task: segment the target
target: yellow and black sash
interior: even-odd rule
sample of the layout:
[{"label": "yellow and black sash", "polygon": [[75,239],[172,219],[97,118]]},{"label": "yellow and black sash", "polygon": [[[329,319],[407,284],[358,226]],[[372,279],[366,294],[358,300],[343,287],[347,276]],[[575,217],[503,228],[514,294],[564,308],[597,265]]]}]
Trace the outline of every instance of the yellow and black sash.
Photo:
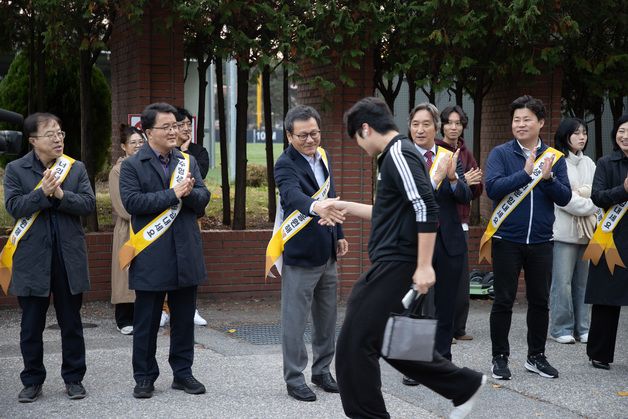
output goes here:
[{"label": "yellow and black sash", "polygon": [[[266,250],[266,258],[265,269],[266,277],[269,276],[272,267],[275,265],[280,275],[282,270],[282,254],[286,243],[293,237],[311,221],[312,217],[303,214],[296,210],[294,211],[283,220],[283,211],[279,202],[273,233]],[[330,190],[330,170],[325,150],[319,146],[317,150],[320,154],[323,162],[328,172],[327,178],[318,191],[311,197],[319,201],[327,198]]]},{"label": "yellow and black sash", "polygon": [[626,267],[621,258],[614,242],[613,233],[614,229],[618,226],[621,219],[628,211],[628,201],[613,206],[605,213],[598,225],[583,255],[583,260],[590,260],[593,264],[597,265],[600,259],[602,254],[604,254],[610,272],[613,274],[616,266]]},{"label": "yellow and black sash", "polygon": [[[41,211],[37,211],[29,216],[18,219],[0,255],[0,285],[5,293],[8,294],[8,289],[10,282],[12,273],[13,257],[19,243],[26,233],[31,227]],[[66,178],[75,160],[68,156],[63,155],[58,158],[50,169],[54,174],[55,178],[63,182]],[[35,187],[34,190],[41,188],[43,177]]]},{"label": "yellow and black sash", "polygon": [[[176,204],[165,210],[152,220],[138,232],[134,233],[131,224],[130,229],[130,238],[121,248],[119,254],[119,261],[120,269],[125,269],[136,256],[165,233],[171,226],[181,209],[182,205],[181,199]],[[186,153],[182,153],[183,158],[179,160],[171,176],[170,183],[170,189],[183,181],[186,177],[189,171],[190,165],[189,155]]]},{"label": "yellow and black sash", "polygon": [[492,262],[491,247],[491,239],[500,226],[504,221],[542,179],[542,168],[544,164],[544,159],[554,154],[553,167],[564,154],[549,146],[536,161],[533,168],[531,176],[532,180],[526,185],[503,198],[495,208],[492,214],[486,230],[481,239],[480,245],[479,258],[480,263],[485,259],[490,263]]}]

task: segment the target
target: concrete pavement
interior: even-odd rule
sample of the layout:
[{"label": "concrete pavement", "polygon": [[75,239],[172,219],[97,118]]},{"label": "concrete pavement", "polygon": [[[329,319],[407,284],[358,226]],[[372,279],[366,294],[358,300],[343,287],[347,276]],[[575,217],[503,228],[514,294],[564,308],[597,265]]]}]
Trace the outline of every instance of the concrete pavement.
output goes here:
[{"label": "concrete pavement", "polygon": [[[197,327],[194,375],[207,386],[207,395],[193,396],[170,388],[172,377],[168,362],[169,328],[161,328],[157,353],[161,374],[155,384],[156,390],[153,399],[137,400],[132,397],[131,337],[122,335],[116,330],[111,306],[103,301],[84,304],[83,322],[97,326],[85,329],[88,370],[84,382],[89,397],[76,401],[67,400],[60,375],[61,351],[59,329],[45,330],[45,363],[48,373],[41,398],[30,404],[17,403],[17,394],[22,387],[19,377],[22,364],[19,348],[19,310],[0,310],[0,408],[0,418],[35,417],[153,417],[159,416],[225,418],[344,418],[339,397],[313,387],[319,399],[313,403],[298,402],[287,396],[282,376],[281,346],[277,344],[258,345],[239,337],[242,330],[265,331],[263,338],[273,339],[279,317],[279,301],[254,299],[243,301],[199,301],[199,310],[210,323],[208,327]],[[525,338],[525,305],[516,305],[511,333],[511,381],[498,381],[490,378],[472,414],[471,418],[577,418],[581,417],[628,418],[628,397],[618,395],[628,390],[628,310],[622,310],[615,361],[609,372],[591,368],[583,344],[563,345],[547,340],[547,358],[561,372],[558,379],[545,379],[524,369],[526,351]],[[451,403],[423,387],[408,387],[401,385],[401,375],[382,361],[382,389],[392,418],[445,418],[451,409]],[[453,346],[454,363],[481,371],[490,376],[489,301],[472,300],[468,331],[476,338]],[[54,308],[50,306],[48,324],[55,324]],[[340,318],[345,310],[341,303]]]}]

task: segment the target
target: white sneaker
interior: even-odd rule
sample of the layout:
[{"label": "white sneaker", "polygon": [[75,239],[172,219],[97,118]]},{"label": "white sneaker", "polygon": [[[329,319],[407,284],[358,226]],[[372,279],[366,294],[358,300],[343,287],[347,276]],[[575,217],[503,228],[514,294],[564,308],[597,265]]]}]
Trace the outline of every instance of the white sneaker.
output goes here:
[{"label": "white sneaker", "polygon": [[198,326],[205,326],[207,325],[207,321],[199,314],[198,310],[195,310],[194,320],[194,324]]},{"label": "white sneaker", "polygon": [[581,343],[588,343],[588,337],[589,333],[581,334],[579,338]]},{"label": "white sneaker", "polygon": [[552,339],[557,342],[563,344],[572,344],[576,341],[574,337],[570,335],[566,335],[562,336],[556,337],[551,336]]},{"label": "white sneaker", "polygon": [[454,407],[449,416],[449,419],[461,419],[467,417],[472,410],[478,395],[480,391],[486,382],[488,378],[483,374],[480,386],[479,386],[474,394],[464,403],[458,406]]},{"label": "white sneaker", "polygon": [[127,326],[125,326],[121,328],[118,327],[117,329],[121,334],[126,335],[131,335],[133,332],[133,326],[131,325]]},{"label": "white sneaker", "polygon": [[165,325],[169,323],[170,318],[169,314],[162,310],[160,322],[160,327],[164,327]]}]

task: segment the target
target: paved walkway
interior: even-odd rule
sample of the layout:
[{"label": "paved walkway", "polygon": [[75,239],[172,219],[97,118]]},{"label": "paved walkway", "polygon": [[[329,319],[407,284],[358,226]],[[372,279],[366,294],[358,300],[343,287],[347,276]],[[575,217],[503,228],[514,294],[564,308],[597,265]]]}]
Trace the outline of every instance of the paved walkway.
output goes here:
[{"label": "paved walkway", "polygon": [[[156,390],[153,399],[137,400],[132,397],[131,337],[123,336],[116,330],[110,305],[100,302],[84,304],[83,321],[97,326],[85,329],[88,371],[84,381],[89,396],[84,400],[68,401],[60,375],[61,351],[59,331],[51,328],[45,331],[45,361],[48,371],[42,397],[33,404],[19,404],[16,395],[22,387],[19,378],[22,363],[19,348],[19,311],[0,309],[0,418],[37,417],[164,417],[253,418],[343,418],[339,396],[314,388],[319,400],[314,403],[298,402],[287,396],[282,378],[281,348],[278,344],[258,345],[237,337],[242,330],[255,331],[258,324],[267,338],[277,327],[261,327],[278,324],[279,306],[278,301],[248,300],[227,302],[199,301],[200,312],[210,321],[209,327],[196,328],[195,376],[207,386],[208,394],[194,396],[170,389],[171,373],[167,362],[169,338],[167,327],[161,330],[158,342],[158,357],[161,375],[155,384]],[[593,369],[587,361],[584,344],[562,345],[548,340],[547,351],[548,359],[560,371],[560,378],[552,380],[525,371],[525,306],[516,305],[511,334],[511,368],[514,376],[510,382],[490,379],[471,418],[628,418],[628,398],[618,394],[628,390],[628,309],[622,311],[615,362],[609,372]],[[452,407],[450,403],[423,387],[406,387],[401,384],[401,376],[382,361],[383,391],[392,418],[429,418],[446,417]],[[490,375],[490,341],[488,327],[490,301],[473,300],[471,306],[468,331],[476,337],[473,341],[463,342],[453,346],[454,361],[459,365],[476,369]],[[48,324],[54,324],[54,310],[51,305]]]}]

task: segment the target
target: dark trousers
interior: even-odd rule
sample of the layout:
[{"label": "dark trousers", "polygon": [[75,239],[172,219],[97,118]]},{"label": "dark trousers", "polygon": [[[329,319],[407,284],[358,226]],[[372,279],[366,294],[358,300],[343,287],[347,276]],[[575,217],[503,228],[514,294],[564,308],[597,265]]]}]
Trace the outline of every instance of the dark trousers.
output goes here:
[{"label": "dark trousers", "polygon": [[121,329],[124,327],[133,325],[134,311],[134,303],[121,303],[115,305],[115,316],[117,327]]},{"label": "dark trousers", "polygon": [[[344,322],[338,340],[336,352],[336,370],[340,394],[345,414],[352,418],[389,418],[381,391],[381,377],[379,360],[385,326],[391,312],[399,312],[403,310],[401,300],[410,288],[416,265],[412,263],[396,262],[377,262],[356,282],[349,298]],[[428,388],[459,405],[467,401],[480,385],[482,374],[466,368],[459,368],[435,352],[433,362],[421,362],[384,359],[393,367],[404,375],[416,380]]]},{"label": "dark trousers", "polygon": [[[466,326],[470,305],[470,286],[468,260],[468,252],[465,252],[462,256],[462,266],[455,305],[455,312],[453,322],[453,337],[457,338],[466,335]],[[468,245],[468,231],[464,231],[465,239]]]},{"label": "dark trousers", "polygon": [[453,332],[454,317],[456,306],[455,302],[457,298],[460,278],[460,273],[462,269],[461,260],[460,256],[453,257],[448,255],[442,242],[439,237],[436,241],[434,253],[433,265],[436,273],[436,283],[434,287],[434,298],[435,316],[437,319],[437,328],[435,340],[435,350],[447,359],[452,360],[451,347]]},{"label": "dark trousers", "polygon": [[616,342],[617,332],[621,308],[621,306],[611,306],[592,304],[591,320],[587,345],[587,355],[594,360],[611,364],[614,360],[614,353]]},{"label": "dark trousers", "polygon": [[170,351],[168,360],[173,372],[174,379],[182,379],[192,376],[191,366],[192,367],[194,351],[194,317],[197,287],[193,286],[170,291],[144,291],[136,290],[136,297],[134,315],[133,352],[132,359],[134,378],[136,382],[147,379],[154,382],[159,375],[159,368],[155,357],[156,353],[157,337],[164,298],[167,293],[170,312]]},{"label": "dark trousers", "polygon": [[525,274],[526,294],[528,303],[527,318],[527,333],[528,355],[533,355],[544,353],[548,329],[549,313],[548,303],[551,280],[553,252],[553,242],[549,242],[537,244],[520,244],[500,239],[492,238],[492,253],[495,297],[490,316],[490,328],[492,344],[492,355],[510,355],[510,349],[508,337],[511,324],[512,310],[516,295],[519,277],[522,267]]},{"label": "dark trousers", "polygon": [[[60,328],[62,344],[62,360],[61,375],[65,383],[82,381],[86,371],[84,338],[80,311],[82,303],[82,294],[72,295],[69,287],[67,275],[63,262],[57,252],[53,252],[53,257],[51,267],[51,292],[56,314],[56,318]],[[20,375],[23,386],[27,386],[44,383],[46,376],[46,371],[43,361],[44,352],[42,335],[45,327],[46,315],[50,302],[50,297],[30,297],[18,297],[18,301],[22,311],[20,338],[20,346],[24,364],[24,368]]]}]

